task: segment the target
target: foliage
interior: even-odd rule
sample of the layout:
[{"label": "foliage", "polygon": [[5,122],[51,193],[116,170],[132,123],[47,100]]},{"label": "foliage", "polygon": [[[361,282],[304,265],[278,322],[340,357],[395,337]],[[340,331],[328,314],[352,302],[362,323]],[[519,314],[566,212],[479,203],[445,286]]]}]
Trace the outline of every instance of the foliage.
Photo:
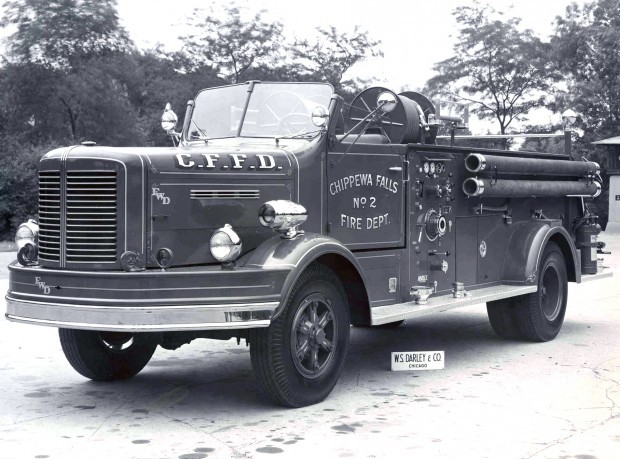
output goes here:
[{"label": "foliage", "polygon": [[[522,151],[531,151],[542,152],[552,154],[564,155],[566,152],[565,136],[560,137],[542,138],[526,138],[518,149]],[[563,132],[564,127],[560,124],[549,123],[545,125],[526,125],[523,129],[525,133],[548,134],[555,134]],[[572,146],[571,151],[574,159],[581,160],[577,152],[572,152]],[[576,135],[573,135],[571,145],[575,143],[576,139]]]},{"label": "foliage", "polygon": [[296,40],[290,50],[293,60],[300,63],[299,71],[301,78],[308,80],[326,81],[332,85],[337,92],[350,93],[359,89],[359,85],[352,79],[344,80],[344,75],[351,67],[369,57],[384,56],[379,47],[381,42],[371,39],[366,31],[361,31],[357,25],[352,33],[340,32],[332,26],[327,28],[318,27],[316,40],[309,41],[308,39]]},{"label": "foliage", "polygon": [[13,235],[18,226],[29,218],[36,218],[37,208],[38,172],[37,166],[40,159],[46,152],[61,145],[54,143],[46,143],[35,147],[19,135],[0,136],[0,144],[2,148],[0,152],[0,235]]},{"label": "foliage", "polygon": [[131,43],[126,32],[120,25],[116,9],[116,0],[13,0],[4,2],[5,15],[1,24],[4,26],[13,25],[18,29],[8,39],[10,53],[13,60],[22,63],[35,63],[54,68],[70,67],[92,56],[99,56],[124,51],[130,48]]},{"label": "foliage", "polygon": [[608,207],[608,178],[605,172],[608,152],[603,147],[592,148],[591,142],[620,134],[620,0],[595,0],[582,6],[573,3],[568,7],[563,16],[556,17],[556,28],[552,43],[556,65],[567,77],[567,91],[558,94],[556,102],[558,109],[573,108],[579,115],[577,126],[584,133],[575,149],[577,154],[600,163],[603,168],[604,193],[594,201],[604,224]]},{"label": "foliage", "polygon": [[558,97],[557,106],[571,108],[580,114],[579,127],[589,134],[595,134],[593,140],[620,134],[620,0],[597,0],[581,7],[575,4],[570,5],[566,10],[565,15],[557,18],[555,35],[552,41],[556,63],[568,79],[568,91]]},{"label": "foliage", "polygon": [[256,79],[267,81],[324,81],[330,83],[340,95],[349,96],[359,89],[360,81],[345,78],[345,74],[351,67],[369,57],[383,56],[379,41],[373,40],[368,33],[356,27],[352,33],[340,32],[334,27],[317,28],[314,40],[296,38],[290,46],[284,43],[284,26],[279,22],[266,19],[264,10],[253,13],[233,2],[218,12],[213,4],[206,10],[196,9],[188,21],[191,32],[179,38],[184,44],[182,52],[175,55],[179,68],[188,75],[200,70],[210,70],[225,82],[234,83]]},{"label": "foliage", "polygon": [[428,81],[427,86],[434,88],[435,95],[443,95],[470,102],[476,107],[471,111],[482,117],[498,121],[500,133],[505,134],[508,127],[513,121],[524,118],[531,110],[545,105],[547,93],[558,76],[552,69],[548,59],[548,46],[535,36],[531,30],[519,30],[520,19],[514,17],[505,19],[490,6],[475,2],[473,6],[465,6],[455,9],[454,14],[461,27],[454,48],[454,56],[436,64],[434,69],[439,74]]},{"label": "foliage", "polygon": [[219,77],[228,82],[235,83],[242,82],[247,72],[252,69],[268,63],[274,62],[281,47],[283,24],[264,19],[264,10],[257,11],[253,16],[234,3],[225,10],[226,14],[222,17],[216,13],[213,3],[208,10],[195,9],[193,16],[188,18],[188,26],[193,32],[179,38],[184,42],[184,50],[187,54],[190,65],[187,70],[191,71],[202,65],[207,65],[215,69]]}]

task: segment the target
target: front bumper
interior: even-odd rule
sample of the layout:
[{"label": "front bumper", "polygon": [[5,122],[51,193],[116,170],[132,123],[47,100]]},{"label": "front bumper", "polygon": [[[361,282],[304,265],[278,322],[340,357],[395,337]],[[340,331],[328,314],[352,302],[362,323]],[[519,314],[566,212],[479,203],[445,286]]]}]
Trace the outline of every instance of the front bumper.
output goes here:
[{"label": "front bumper", "polygon": [[10,274],[6,318],[12,321],[65,328],[133,332],[238,329],[267,327],[281,300],[281,292],[288,270],[247,269],[223,270],[218,267],[203,267],[175,268],[164,271],[150,270],[139,272],[99,272],[65,271],[35,267],[23,267],[15,262],[9,266]]}]

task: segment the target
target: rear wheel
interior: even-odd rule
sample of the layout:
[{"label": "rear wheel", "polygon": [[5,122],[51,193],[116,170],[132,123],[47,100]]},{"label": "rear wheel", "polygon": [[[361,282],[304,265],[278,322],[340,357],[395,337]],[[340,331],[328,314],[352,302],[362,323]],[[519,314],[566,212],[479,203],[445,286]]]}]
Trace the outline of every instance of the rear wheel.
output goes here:
[{"label": "rear wheel", "polygon": [[487,310],[488,316],[492,329],[498,337],[505,339],[514,338],[518,337],[519,331],[519,326],[516,319],[515,298],[509,298],[487,303]]},{"label": "rear wheel", "polygon": [[538,271],[538,291],[533,293],[498,301],[487,303],[487,309],[489,318],[492,327],[496,334],[503,338],[517,338],[540,342],[549,341],[555,338],[561,329],[565,314],[567,301],[568,279],[565,259],[558,245],[550,241],[545,248]]},{"label": "rear wheel", "polygon": [[565,259],[558,245],[550,241],[545,249],[538,273],[538,291],[533,293],[516,298],[516,309],[517,317],[520,327],[520,336],[525,339],[539,342],[550,341],[556,337],[562,326],[566,310],[568,291],[568,279]]},{"label": "rear wheel", "polygon": [[293,407],[307,406],[324,400],[336,384],[345,360],[349,338],[349,315],[345,292],[333,271],[323,265],[312,264],[300,277],[291,291],[290,298],[280,316],[272,322],[268,328],[253,330],[250,339],[250,349],[252,364],[262,390],[276,401],[286,406]]},{"label": "rear wheel", "polygon": [[150,360],[158,344],[150,334],[94,331],[67,329],[59,329],[60,342],[65,356],[73,368],[84,377],[97,381],[110,381],[131,378],[140,372]]}]

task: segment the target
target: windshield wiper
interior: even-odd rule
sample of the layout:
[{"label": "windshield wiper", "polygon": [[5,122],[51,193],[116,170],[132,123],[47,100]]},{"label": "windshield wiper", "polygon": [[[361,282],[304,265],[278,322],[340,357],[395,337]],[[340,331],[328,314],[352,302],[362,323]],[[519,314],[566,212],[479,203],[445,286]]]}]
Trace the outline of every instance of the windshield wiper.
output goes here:
[{"label": "windshield wiper", "polygon": [[191,120],[195,127],[198,131],[201,136],[199,139],[205,141],[205,143],[208,143],[209,138],[208,137],[204,131],[200,128],[193,118]]},{"label": "windshield wiper", "polygon": [[276,143],[277,145],[279,141],[281,139],[292,139],[307,138],[311,138],[315,137],[325,131],[324,129],[320,129],[320,130],[305,132],[290,136],[279,136],[275,137]]}]

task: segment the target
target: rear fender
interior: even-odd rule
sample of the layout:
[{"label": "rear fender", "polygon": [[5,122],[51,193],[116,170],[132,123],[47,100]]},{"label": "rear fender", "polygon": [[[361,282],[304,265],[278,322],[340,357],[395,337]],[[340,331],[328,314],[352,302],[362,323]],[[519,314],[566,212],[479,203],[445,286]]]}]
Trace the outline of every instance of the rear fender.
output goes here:
[{"label": "rear fender", "polygon": [[532,284],[538,281],[537,276],[538,268],[542,260],[543,251],[549,241],[557,243],[565,258],[569,282],[581,282],[581,275],[579,258],[573,240],[567,230],[561,225],[559,220],[536,220],[531,222],[523,222],[515,224],[513,230],[506,253],[503,269],[502,282],[508,284]]},{"label": "rear fender", "polygon": [[[281,237],[274,237],[264,242],[253,251],[244,262],[243,267],[266,269],[291,269],[283,285],[280,305],[276,310],[272,319],[276,318],[282,311],[289,298],[290,293],[293,286],[299,277],[310,264],[319,260],[339,258],[346,260],[358,274],[364,289],[364,296],[367,291],[367,284],[362,267],[352,253],[336,239],[316,233],[304,233],[292,239],[285,239]],[[343,273],[335,272],[338,277]]]}]

